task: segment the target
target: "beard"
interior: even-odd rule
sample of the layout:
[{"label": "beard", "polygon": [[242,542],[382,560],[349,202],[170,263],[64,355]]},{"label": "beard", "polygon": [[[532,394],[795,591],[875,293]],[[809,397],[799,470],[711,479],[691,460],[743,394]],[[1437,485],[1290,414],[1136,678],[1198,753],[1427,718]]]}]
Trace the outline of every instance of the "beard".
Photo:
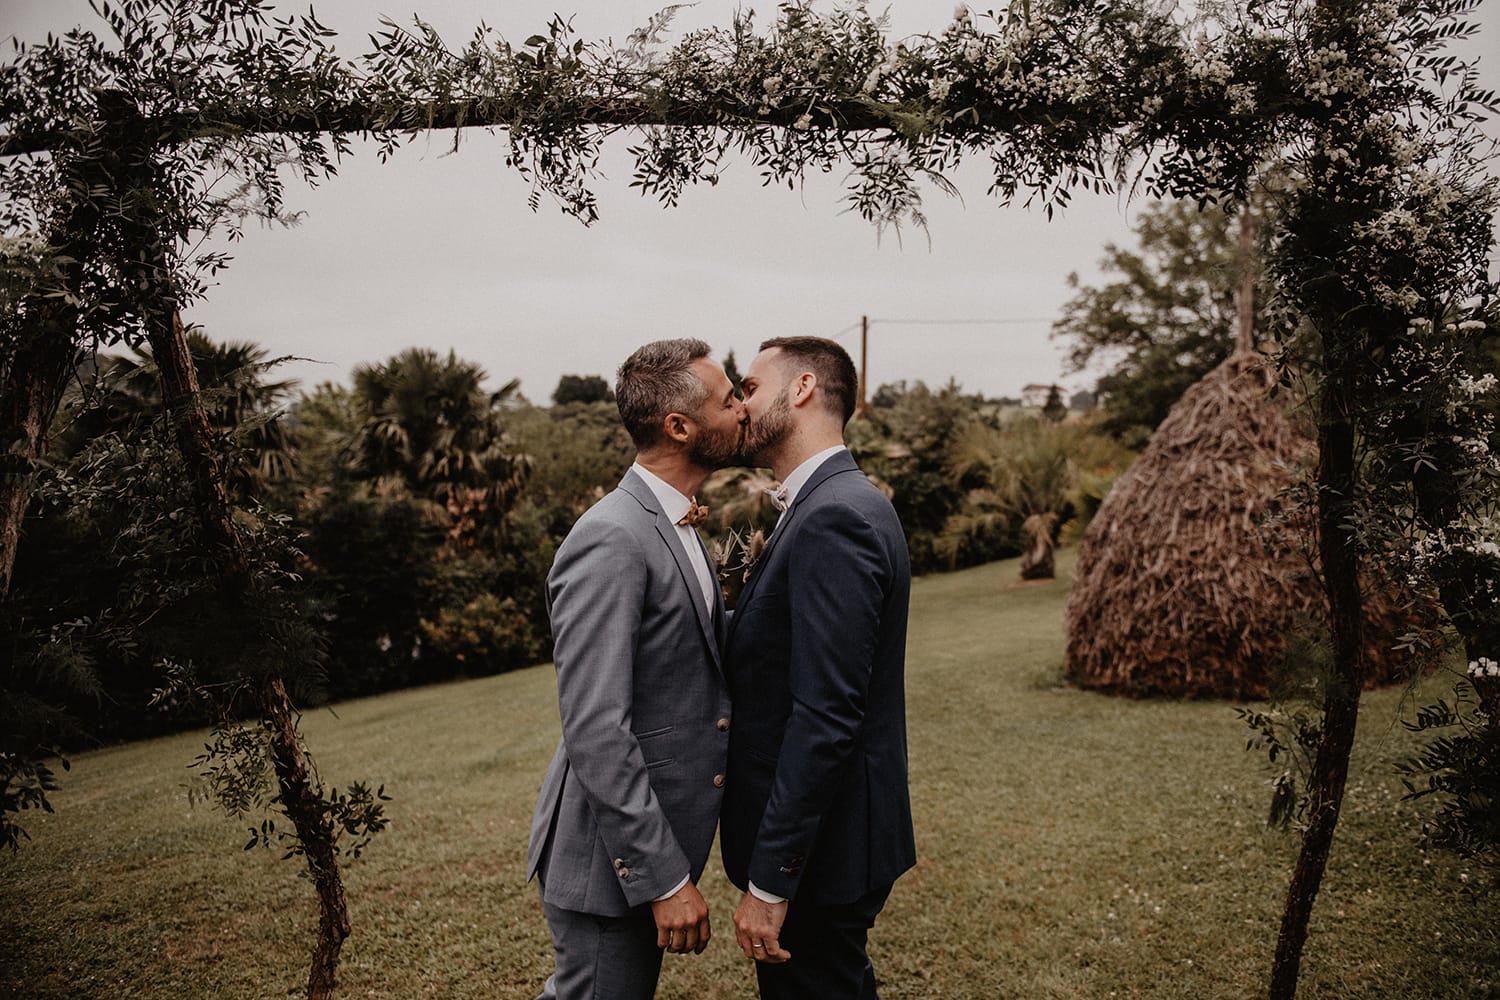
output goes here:
[{"label": "beard", "polygon": [[792,426],[792,418],[787,386],[782,388],[766,411],[758,418],[750,421],[744,432],[736,464],[754,467],[772,467],[771,455],[790,433]]},{"label": "beard", "polygon": [[698,436],[691,447],[688,454],[689,460],[703,469],[719,469],[738,463],[742,452],[743,428],[737,424],[734,429],[720,432],[706,431]]}]

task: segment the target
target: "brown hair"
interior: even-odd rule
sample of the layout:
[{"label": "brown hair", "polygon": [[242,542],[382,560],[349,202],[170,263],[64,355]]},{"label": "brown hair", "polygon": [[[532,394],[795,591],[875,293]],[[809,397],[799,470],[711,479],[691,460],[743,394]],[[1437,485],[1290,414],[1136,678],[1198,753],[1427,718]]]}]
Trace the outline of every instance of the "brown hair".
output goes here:
[{"label": "brown hair", "polygon": [[785,356],[815,375],[819,387],[824,391],[829,411],[840,416],[846,424],[854,413],[858,388],[858,374],[852,359],[842,346],[828,339],[808,336],[789,336],[769,339],[760,344],[760,350],[779,349]]}]

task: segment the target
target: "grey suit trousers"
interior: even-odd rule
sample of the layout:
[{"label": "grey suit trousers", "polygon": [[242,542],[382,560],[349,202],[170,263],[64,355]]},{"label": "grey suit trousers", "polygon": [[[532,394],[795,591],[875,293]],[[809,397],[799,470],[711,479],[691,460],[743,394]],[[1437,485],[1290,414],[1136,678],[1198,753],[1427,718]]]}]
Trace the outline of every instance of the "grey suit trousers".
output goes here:
[{"label": "grey suit trousers", "polygon": [[637,907],[623,916],[600,916],[561,908],[542,901],[553,945],[556,965],[537,1000],[650,1000],[655,995],[664,951],[656,945],[657,931],[650,906]]}]

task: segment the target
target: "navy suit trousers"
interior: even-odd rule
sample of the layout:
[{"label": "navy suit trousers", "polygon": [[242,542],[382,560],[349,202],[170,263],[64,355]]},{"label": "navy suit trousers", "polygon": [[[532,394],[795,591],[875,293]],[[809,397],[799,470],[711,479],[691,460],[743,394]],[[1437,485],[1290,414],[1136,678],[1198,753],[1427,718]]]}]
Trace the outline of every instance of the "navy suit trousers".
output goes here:
[{"label": "navy suit trousers", "polygon": [[783,964],[756,963],[761,1000],[877,1000],[875,976],[866,948],[868,934],[892,889],[887,884],[851,903],[836,905],[806,905],[791,901],[778,943],[793,956]]}]

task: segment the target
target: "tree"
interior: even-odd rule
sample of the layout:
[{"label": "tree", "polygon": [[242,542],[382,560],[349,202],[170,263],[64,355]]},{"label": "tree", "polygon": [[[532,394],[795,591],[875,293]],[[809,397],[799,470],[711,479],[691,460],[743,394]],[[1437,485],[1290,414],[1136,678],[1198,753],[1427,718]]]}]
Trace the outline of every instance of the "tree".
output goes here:
[{"label": "tree", "polygon": [[724,358],[722,365],[726,375],[735,387],[737,396],[741,391],[739,387],[742,375],[738,368],[736,358],[732,349]]},{"label": "tree", "polygon": [[[311,454],[308,467],[322,475],[305,495],[298,514],[307,528],[308,581],[329,638],[329,681],[335,695],[346,696],[450,677],[460,670],[492,671],[535,661],[540,642],[526,615],[544,618],[544,605],[527,599],[522,612],[514,601],[497,617],[480,598],[493,589],[503,594],[512,589],[496,563],[504,561],[514,524],[510,516],[531,468],[530,458],[516,450],[506,429],[519,391],[515,380],[490,393],[483,367],[449,354],[413,347],[382,362],[356,366],[352,390],[325,385],[299,403],[295,413]],[[468,623],[495,631],[488,656],[476,657],[453,637],[466,607]],[[523,587],[523,599],[537,587]]]},{"label": "tree", "polygon": [[982,544],[974,537],[962,548],[962,560],[940,544],[950,518],[961,509],[967,492],[980,483],[952,475],[949,464],[951,451],[974,423],[983,420],[972,398],[965,396],[953,381],[936,392],[920,381],[911,386],[882,387],[875,396],[885,404],[870,407],[868,419],[850,423],[848,433],[851,450],[859,457],[863,468],[891,487],[893,503],[905,529],[914,573],[921,573],[981,562],[1020,552],[1020,544],[1004,532],[986,533]]},{"label": "tree", "polygon": [[1054,423],[1063,420],[1067,415],[1068,409],[1062,398],[1060,386],[1052,385],[1049,390],[1046,400],[1042,409],[1043,418]]},{"label": "tree", "polygon": [[[1365,668],[1359,562],[1389,549],[1418,572],[1414,578],[1435,585],[1471,663],[1500,642],[1500,615],[1494,613],[1500,558],[1480,555],[1495,547],[1495,500],[1500,471],[1486,444],[1490,434],[1473,401],[1495,387],[1476,382],[1477,333],[1493,325],[1495,289],[1487,274],[1498,181],[1484,170],[1487,143],[1474,131],[1475,105],[1493,105],[1495,96],[1478,92],[1471,73],[1460,70],[1453,94],[1442,92],[1454,60],[1441,54],[1444,40],[1467,29],[1460,23],[1420,16],[1392,25],[1382,12],[1355,4],[1324,2],[1308,27],[1316,85],[1328,87],[1330,115],[1316,124],[1287,159],[1298,184],[1286,205],[1271,262],[1281,296],[1293,310],[1285,333],[1311,335],[1316,377],[1319,462],[1316,479],[1319,553],[1329,597],[1334,667],[1322,693],[1322,718],[1308,795],[1306,833],[1288,894],[1270,986],[1274,999],[1294,996],[1307,925],[1340,813]],[[1470,672],[1484,710],[1479,722],[1492,740],[1500,721],[1500,677]],[[1480,785],[1500,787],[1493,764],[1470,770]],[[1473,5],[1453,2],[1440,6],[1449,21]],[[1353,77],[1337,77],[1334,61],[1362,67]],[[1393,40],[1404,58],[1382,62],[1374,53],[1390,50]]]},{"label": "tree", "polygon": [[1077,520],[1086,523],[1113,481],[1130,465],[1133,455],[1118,442],[1088,425],[1064,426],[1029,415],[1001,426],[975,421],[966,424],[952,439],[944,459],[951,481],[966,488],[961,503],[945,523],[937,548],[953,565],[966,565],[986,550],[985,538],[1006,538],[1011,547],[1022,554],[1021,576],[1025,579],[1050,578],[1055,574],[1053,551],[1065,526]]},{"label": "tree", "polygon": [[482,388],[486,375],[482,367],[458,358],[451,350],[445,360],[429,349],[411,347],[383,363],[357,366],[353,372],[354,396],[362,422],[347,447],[347,464],[355,479],[365,483],[374,496],[403,496],[430,500],[448,521],[449,535],[456,548],[464,548],[499,529],[530,468],[526,457],[512,453],[501,422],[502,407],[520,390],[516,379],[490,394]]},{"label": "tree", "polygon": [[[222,252],[200,250],[209,231],[228,229],[232,238],[246,215],[280,219],[284,172],[310,179],[331,173],[334,153],[348,148],[343,139],[316,131],[292,135],[282,126],[288,115],[347,97],[352,78],[328,47],[328,33],[310,14],[269,23],[255,0],[199,8],[131,0],[100,12],[114,37],[106,40],[84,30],[18,49],[13,61],[1,67],[0,226],[6,252],[0,266],[8,306],[0,318],[0,440],[7,442],[0,474],[0,600],[8,617],[20,531],[50,424],[72,370],[100,347],[149,344],[159,373],[161,396],[200,532],[190,540],[213,569],[212,600],[225,609],[264,607],[268,635],[309,637],[286,618],[296,614],[280,597],[274,559],[262,559],[235,520],[189,349],[181,310],[203,292],[207,276],[224,264]],[[308,980],[310,996],[332,995],[338,952],[350,926],[337,862],[339,829],[373,831],[383,825],[377,807],[364,795],[329,793],[308,769],[285,676],[312,651],[285,646],[254,662],[238,662],[258,720],[256,743],[273,763],[276,806],[293,825],[292,854],[304,854],[320,903],[319,931]],[[170,138],[172,116],[185,114],[201,132],[196,142]],[[41,776],[45,760],[30,750],[20,769]],[[232,712],[226,705],[224,734],[233,732]],[[224,799],[232,811],[243,801]]]},{"label": "tree", "polygon": [[1104,428],[1136,447],[1141,445],[1184,391],[1223,361],[1234,347],[1236,331],[1236,294],[1240,280],[1235,231],[1230,216],[1220,208],[1200,209],[1188,201],[1160,203],[1141,211],[1134,227],[1141,245],[1136,252],[1107,243],[1100,270],[1119,277],[1098,288],[1083,284],[1075,271],[1067,282],[1077,293],[1063,308],[1063,316],[1054,324],[1052,336],[1069,340],[1068,365],[1074,373],[1104,367],[1095,387],[1102,404]]},{"label": "tree", "polygon": [[596,375],[584,376],[566,374],[561,376],[557,387],[552,394],[552,400],[555,405],[563,405],[571,403],[614,402],[613,392],[604,378]]},{"label": "tree", "polygon": [[[227,484],[240,502],[264,495],[267,488],[290,477],[296,458],[296,447],[282,414],[295,381],[268,381],[265,376],[278,364],[260,346],[244,341],[217,342],[199,327],[187,330],[187,345],[202,383],[206,411],[213,433],[228,436],[231,447]],[[125,356],[99,355],[92,361],[92,373],[80,371],[80,388],[63,401],[69,420],[56,430],[49,450],[55,455],[70,455],[85,442],[102,434],[160,418],[163,405],[156,362],[148,345]]]}]

